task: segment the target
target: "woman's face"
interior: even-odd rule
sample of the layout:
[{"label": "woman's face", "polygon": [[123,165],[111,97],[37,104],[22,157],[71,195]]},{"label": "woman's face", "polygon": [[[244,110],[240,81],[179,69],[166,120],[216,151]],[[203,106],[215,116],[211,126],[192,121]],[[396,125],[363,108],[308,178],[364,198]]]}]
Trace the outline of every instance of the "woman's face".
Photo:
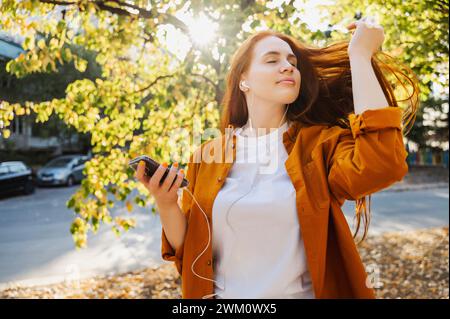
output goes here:
[{"label": "woman's face", "polygon": [[273,36],[269,36],[257,42],[254,48],[252,60],[247,72],[244,73],[241,78],[249,88],[246,94],[253,94],[261,99],[278,104],[288,104],[294,102],[299,95],[301,76],[297,66],[297,59],[288,43],[277,37]]}]

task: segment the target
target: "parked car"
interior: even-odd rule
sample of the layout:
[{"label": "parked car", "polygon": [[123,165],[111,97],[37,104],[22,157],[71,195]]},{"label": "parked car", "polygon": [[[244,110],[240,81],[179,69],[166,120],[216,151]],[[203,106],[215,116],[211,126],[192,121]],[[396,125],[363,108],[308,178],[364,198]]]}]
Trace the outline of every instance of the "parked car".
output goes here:
[{"label": "parked car", "polygon": [[85,166],[85,162],[90,158],[84,155],[65,155],[56,158],[52,160],[45,165],[37,171],[37,179],[38,185],[62,185],[71,186],[76,183],[80,182],[84,176],[82,172]]},{"label": "parked car", "polygon": [[3,195],[15,191],[21,191],[25,194],[31,194],[35,192],[35,187],[31,168],[24,163],[20,161],[9,161],[0,163],[0,194]]}]

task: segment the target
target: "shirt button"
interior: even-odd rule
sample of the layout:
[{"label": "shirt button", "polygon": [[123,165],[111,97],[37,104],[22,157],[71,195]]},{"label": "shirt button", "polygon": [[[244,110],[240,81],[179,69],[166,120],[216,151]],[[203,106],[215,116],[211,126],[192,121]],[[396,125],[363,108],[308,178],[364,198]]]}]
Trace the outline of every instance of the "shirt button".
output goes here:
[{"label": "shirt button", "polygon": [[211,264],[211,260],[208,260],[207,263],[208,266],[212,265]]},{"label": "shirt button", "polygon": [[218,182],[221,182],[222,180],[221,176],[220,178],[219,176],[217,179]]}]

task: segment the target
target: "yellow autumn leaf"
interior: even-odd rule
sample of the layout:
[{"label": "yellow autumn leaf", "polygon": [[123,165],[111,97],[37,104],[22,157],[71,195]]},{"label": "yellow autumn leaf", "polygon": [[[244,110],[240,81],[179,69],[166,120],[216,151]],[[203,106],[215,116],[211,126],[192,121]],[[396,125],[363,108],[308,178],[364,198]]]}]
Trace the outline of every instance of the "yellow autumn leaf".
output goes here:
[{"label": "yellow autumn leaf", "polygon": [[39,45],[37,46],[41,49],[44,49],[45,47],[45,41],[44,39],[40,39],[37,44]]},{"label": "yellow autumn leaf", "polygon": [[126,202],[126,207],[128,211],[128,212],[132,212],[133,208],[133,206],[131,202],[129,201]]},{"label": "yellow autumn leaf", "polygon": [[16,115],[24,115],[25,113],[25,109],[23,108],[19,108],[17,109],[16,110]]},{"label": "yellow autumn leaf", "polygon": [[3,130],[2,134],[4,138],[9,138],[10,134],[10,130],[6,129],[4,130]]}]

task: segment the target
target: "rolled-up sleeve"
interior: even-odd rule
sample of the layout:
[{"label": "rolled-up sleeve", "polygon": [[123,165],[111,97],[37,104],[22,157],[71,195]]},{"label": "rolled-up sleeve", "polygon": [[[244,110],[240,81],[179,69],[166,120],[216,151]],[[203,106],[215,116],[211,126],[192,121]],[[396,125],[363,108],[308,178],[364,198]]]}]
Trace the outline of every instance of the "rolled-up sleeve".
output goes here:
[{"label": "rolled-up sleeve", "polygon": [[356,200],[385,188],[397,181],[401,180],[408,173],[408,166],[406,161],[407,153],[403,142],[402,125],[402,110],[397,107],[387,107],[382,109],[368,110],[359,115],[349,114],[350,129],[340,135],[331,158],[328,179],[330,190],[336,197],[351,200]]},{"label": "rolled-up sleeve", "polygon": [[[167,261],[171,261],[175,263],[177,269],[180,275],[182,274],[182,264],[184,247],[184,243],[180,246],[178,250],[174,250],[167,238],[163,227],[162,226],[161,245],[161,250],[162,258]],[[196,175],[196,166],[193,160],[193,155],[191,155],[186,169],[186,179],[189,181],[189,185],[187,186],[192,194],[194,192],[194,188]],[[186,218],[189,224],[190,209],[191,209],[192,200],[191,196],[184,187],[181,198],[181,203],[180,207]]]}]

